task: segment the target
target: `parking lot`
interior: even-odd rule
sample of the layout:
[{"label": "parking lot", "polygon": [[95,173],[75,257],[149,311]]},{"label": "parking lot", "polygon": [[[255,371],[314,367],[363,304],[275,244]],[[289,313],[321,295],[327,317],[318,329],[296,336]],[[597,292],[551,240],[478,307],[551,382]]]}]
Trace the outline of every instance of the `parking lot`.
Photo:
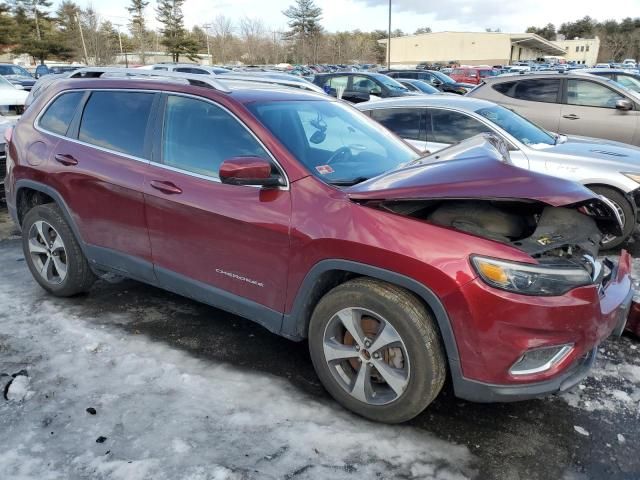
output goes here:
[{"label": "parking lot", "polygon": [[[306,344],[289,342],[244,319],[137,282],[97,283],[89,295],[68,299],[56,299],[45,294],[31,278],[23,258],[20,241],[3,209],[0,214],[0,375],[26,371],[0,402],[0,462],[6,478],[187,478],[191,479],[282,478],[375,478],[588,479],[634,479],[640,476],[637,446],[640,441],[640,361],[637,341],[627,336],[604,343],[594,374],[575,390],[562,396],[512,404],[473,404],[455,399],[449,386],[424,413],[405,425],[389,427],[362,420],[340,408],[321,387],[312,367]],[[10,377],[0,377],[5,385]]]}]

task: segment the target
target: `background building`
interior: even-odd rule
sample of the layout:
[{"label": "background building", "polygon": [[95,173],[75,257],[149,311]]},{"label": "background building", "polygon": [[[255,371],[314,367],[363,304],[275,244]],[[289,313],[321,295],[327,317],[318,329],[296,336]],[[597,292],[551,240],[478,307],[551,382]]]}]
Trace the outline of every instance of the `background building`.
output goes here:
[{"label": "background building", "polygon": [[600,39],[596,37],[592,39],[588,39],[578,38],[570,40],[557,40],[553,42],[565,51],[564,56],[567,62],[572,62],[594,66],[597,62],[600,49]]},{"label": "background building", "polygon": [[[567,53],[565,49],[533,33],[516,34],[497,32],[438,32],[391,38],[391,64],[415,64],[423,62],[436,63],[445,63],[454,62],[467,65],[498,65],[509,64],[513,62],[541,59],[546,56],[561,56]],[[386,47],[387,39],[378,41]]]}]

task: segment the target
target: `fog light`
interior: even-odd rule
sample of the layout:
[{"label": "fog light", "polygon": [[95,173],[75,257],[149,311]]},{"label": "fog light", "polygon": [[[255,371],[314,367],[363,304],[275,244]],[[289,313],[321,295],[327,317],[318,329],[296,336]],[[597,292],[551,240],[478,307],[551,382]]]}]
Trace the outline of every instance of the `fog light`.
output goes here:
[{"label": "fog light", "polygon": [[573,344],[562,345],[550,347],[538,348],[527,351],[520,359],[513,364],[509,371],[513,375],[527,375],[539,373],[546,371],[550,369],[562,361],[574,348]]}]

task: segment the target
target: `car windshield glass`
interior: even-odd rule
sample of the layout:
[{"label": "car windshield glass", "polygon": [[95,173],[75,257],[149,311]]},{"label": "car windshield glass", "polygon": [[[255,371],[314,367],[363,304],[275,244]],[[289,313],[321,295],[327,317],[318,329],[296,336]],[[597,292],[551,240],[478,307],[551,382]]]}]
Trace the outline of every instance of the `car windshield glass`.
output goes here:
[{"label": "car windshield glass", "polygon": [[397,81],[386,75],[380,74],[372,74],[372,76],[382,83],[388,88],[393,91],[408,91],[408,89]]},{"label": "car windshield glass", "polygon": [[10,89],[15,90],[15,87],[7,80],[4,77],[0,76],[0,89]]},{"label": "car windshield glass", "polygon": [[492,76],[496,76],[498,75],[498,71],[494,70],[480,70],[479,73],[481,78],[489,77]]},{"label": "car windshield glass", "polygon": [[31,75],[24,69],[20,67],[13,65],[0,65],[0,75],[7,76],[14,76],[31,77]]},{"label": "car windshield glass", "polygon": [[322,101],[279,101],[249,104],[248,108],[292,154],[314,174],[326,182],[339,185],[351,185],[399,167],[416,159],[420,156],[400,139],[369,118],[351,107],[340,102]]},{"label": "car windshield glass", "polygon": [[444,83],[449,84],[456,83],[453,79],[446,75],[440,72],[436,71],[434,71],[430,72],[438,78],[438,79]]},{"label": "car windshield glass", "polygon": [[525,145],[534,146],[554,145],[557,141],[552,135],[514,112],[501,106],[495,106],[476,110],[477,113],[507,132]]}]

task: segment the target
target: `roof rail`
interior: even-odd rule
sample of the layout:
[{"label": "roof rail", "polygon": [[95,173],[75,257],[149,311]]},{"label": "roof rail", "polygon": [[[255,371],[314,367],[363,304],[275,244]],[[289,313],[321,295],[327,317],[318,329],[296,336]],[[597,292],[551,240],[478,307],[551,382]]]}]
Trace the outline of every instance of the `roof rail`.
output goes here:
[{"label": "roof rail", "polygon": [[[256,74],[254,75],[250,75],[238,73],[226,73],[220,74],[218,78],[222,79],[224,81],[237,81],[251,83],[256,83],[295,88],[311,91],[317,93],[325,93],[322,88],[308,81],[300,81],[293,78],[291,80],[280,78],[276,78],[268,76],[268,72],[260,72],[265,74],[263,75]],[[280,74],[284,76],[288,74]]]},{"label": "roof rail", "polygon": [[113,74],[115,78],[132,78],[139,77],[150,79],[155,79],[153,78],[177,81],[179,83],[187,83],[196,86],[202,86],[212,88],[221,92],[230,93],[229,89],[212,75],[196,74],[177,72],[172,72],[157,70],[149,70],[130,68],[104,67],[85,67],[75,71],[67,78],[100,78],[109,74]]}]

